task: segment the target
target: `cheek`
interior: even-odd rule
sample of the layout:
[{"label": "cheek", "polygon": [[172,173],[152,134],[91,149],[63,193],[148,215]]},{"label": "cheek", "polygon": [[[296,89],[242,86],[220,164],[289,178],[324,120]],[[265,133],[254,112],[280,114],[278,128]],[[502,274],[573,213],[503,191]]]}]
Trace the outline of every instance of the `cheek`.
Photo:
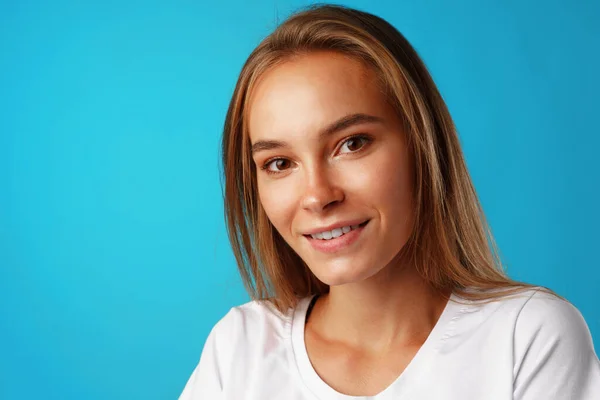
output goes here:
[{"label": "cheek", "polygon": [[298,199],[297,192],[297,188],[292,184],[292,180],[287,177],[285,179],[273,180],[269,181],[262,179],[258,179],[258,192],[260,202],[266,214],[270,221],[284,238],[291,230],[291,224]]},{"label": "cheek", "polygon": [[413,189],[409,162],[400,156],[401,152],[397,149],[380,153],[376,158],[370,159],[363,164],[352,169],[352,173],[347,175],[348,190],[361,198],[363,202],[368,204],[380,214],[381,221],[384,227],[394,230],[395,234],[400,234],[399,230],[405,231],[410,228],[413,215],[413,206],[412,195]]},{"label": "cheek", "polygon": [[386,182],[380,186],[380,195],[382,199],[382,206],[388,211],[384,222],[390,225],[390,228],[396,233],[392,236],[399,236],[406,237],[411,229],[414,217],[413,188],[410,166],[408,162],[399,162],[397,159],[389,161],[387,168],[381,172],[381,181]]},{"label": "cheek", "polygon": [[410,178],[409,164],[400,158],[397,152],[391,151],[376,155],[378,156],[363,163],[357,164],[350,172],[346,174],[347,187],[351,188],[355,192],[359,192],[371,199],[375,203],[380,204],[385,203],[398,204],[399,201],[403,203],[407,200],[411,198],[412,190],[412,186]]}]

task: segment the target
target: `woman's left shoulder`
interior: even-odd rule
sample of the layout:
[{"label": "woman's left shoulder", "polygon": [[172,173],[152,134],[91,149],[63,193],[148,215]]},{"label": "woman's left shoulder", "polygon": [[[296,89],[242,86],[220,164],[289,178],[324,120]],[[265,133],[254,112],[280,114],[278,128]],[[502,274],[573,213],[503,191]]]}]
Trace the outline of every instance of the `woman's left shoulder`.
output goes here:
[{"label": "woman's left shoulder", "polygon": [[529,288],[524,288],[514,293],[500,296],[489,302],[474,302],[472,307],[464,307],[468,310],[478,311],[479,321],[483,322],[503,331],[509,330],[517,346],[521,345],[525,346],[532,341],[549,340],[561,340],[561,347],[582,346],[589,348],[593,347],[591,334],[587,324],[581,313],[572,303],[543,287],[534,286]]},{"label": "woman's left shoulder", "polygon": [[588,327],[581,313],[572,303],[544,288],[533,288],[528,291],[529,295],[527,299],[523,301],[518,313],[515,326],[515,334],[536,335],[541,334],[565,340],[574,341],[578,343],[585,342],[591,343],[591,335]]},{"label": "woman's left shoulder", "polygon": [[600,398],[600,362],[595,352],[591,333],[584,318],[578,309],[568,301],[544,289],[540,288],[531,292],[529,298],[522,304],[515,320],[513,337],[514,377],[514,398],[526,400],[543,398],[596,399]]},{"label": "woman's left shoulder", "polygon": [[547,330],[557,333],[569,334],[574,333],[589,333],[587,326],[580,311],[569,301],[555,294],[551,291],[543,287],[534,286],[517,291],[517,292],[498,297],[493,301],[481,304],[475,303],[477,309],[483,309],[485,315],[493,315],[506,323],[507,319],[513,322],[516,333],[530,331]]}]

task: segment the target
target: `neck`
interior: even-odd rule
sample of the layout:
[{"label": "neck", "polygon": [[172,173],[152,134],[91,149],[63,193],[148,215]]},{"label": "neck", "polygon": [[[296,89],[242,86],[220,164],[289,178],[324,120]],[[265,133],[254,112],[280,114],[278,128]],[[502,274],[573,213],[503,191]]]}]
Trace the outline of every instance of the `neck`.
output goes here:
[{"label": "neck", "polygon": [[344,342],[351,346],[384,351],[392,346],[420,346],[428,336],[439,318],[446,304],[449,293],[436,291],[422,279],[414,269],[402,269],[397,266],[389,266],[375,276],[361,282],[331,287],[330,292],[318,299],[306,326],[325,338]]}]

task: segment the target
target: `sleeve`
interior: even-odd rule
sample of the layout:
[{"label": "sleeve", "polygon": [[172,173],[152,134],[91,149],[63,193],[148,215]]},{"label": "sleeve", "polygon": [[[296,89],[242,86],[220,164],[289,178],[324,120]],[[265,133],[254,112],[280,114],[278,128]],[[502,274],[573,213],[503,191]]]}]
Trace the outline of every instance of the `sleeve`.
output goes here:
[{"label": "sleeve", "polygon": [[579,311],[571,304],[551,294],[538,291],[530,298],[521,311],[515,326],[515,349],[514,400],[600,400],[600,362],[595,352],[590,332],[586,323]]},{"label": "sleeve", "polygon": [[227,375],[227,369],[231,363],[229,362],[231,353],[230,348],[227,344],[231,342],[231,329],[229,329],[231,312],[217,323],[208,336],[204,345],[199,362],[193,371],[185,386],[178,400],[220,400],[224,399],[223,391],[224,385],[224,379]]}]

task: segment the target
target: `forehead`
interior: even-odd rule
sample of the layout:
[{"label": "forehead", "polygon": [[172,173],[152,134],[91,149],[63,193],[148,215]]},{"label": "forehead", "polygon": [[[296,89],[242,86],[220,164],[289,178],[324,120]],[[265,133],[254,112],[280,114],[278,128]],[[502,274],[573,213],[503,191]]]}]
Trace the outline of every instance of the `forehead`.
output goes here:
[{"label": "forehead", "polygon": [[386,101],[374,72],[362,62],[353,58],[333,52],[318,52],[295,57],[267,71],[257,82],[249,102],[248,124],[250,137],[252,141],[267,137],[286,135],[303,135],[318,130],[332,121],[349,114],[362,113],[383,117],[386,110]]}]

